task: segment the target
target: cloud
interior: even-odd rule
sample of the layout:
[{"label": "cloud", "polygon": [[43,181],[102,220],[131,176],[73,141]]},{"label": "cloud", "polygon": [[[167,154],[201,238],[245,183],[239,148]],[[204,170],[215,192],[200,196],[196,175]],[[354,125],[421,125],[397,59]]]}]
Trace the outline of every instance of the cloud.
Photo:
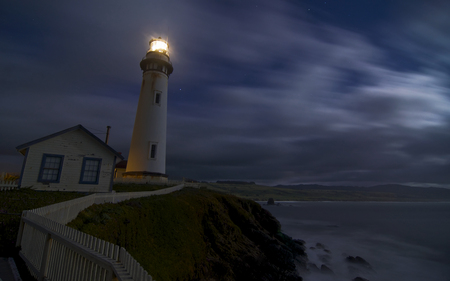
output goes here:
[{"label": "cloud", "polygon": [[450,27],[450,22],[447,16],[450,9],[450,3],[443,1],[428,1],[422,3],[418,2],[413,5],[404,5],[400,7],[408,12],[401,13],[399,19],[399,25],[394,29],[397,40],[392,41],[393,45],[402,52],[406,53],[423,64],[433,68],[443,70],[448,69],[450,62],[450,56],[447,50],[450,43],[450,37],[447,31]]},{"label": "cloud", "polygon": [[[235,40],[224,43],[232,52],[217,52],[236,64],[252,62],[248,69],[260,84],[235,83],[210,87],[203,103],[192,105],[191,112],[201,111],[206,118],[199,117],[194,120],[196,128],[191,130],[192,140],[188,134],[183,143],[194,142],[200,147],[208,147],[200,158],[226,174],[242,163],[248,173],[241,176],[266,180],[271,177],[281,180],[290,174],[296,181],[380,180],[395,181],[414,176],[406,171],[410,168],[421,175],[420,170],[412,167],[411,160],[422,161],[418,156],[404,150],[404,146],[415,143],[414,135],[436,130],[448,128],[449,104],[444,73],[428,70],[420,72],[395,70],[389,66],[387,53],[362,35],[326,25],[313,26],[303,19],[287,20],[285,13],[276,15],[271,11],[272,19],[280,19],[271,22],[277,29],[261,28],[262,32],[246,36],[251,25],[233,32]],[[285,67],[271,67],[271,59],[279,58],[272,53],[285,54]],[[448,163],[444,158],[437,157],[432,166],[436,167]],[[176,150],[172,159],[175,163],[184,157],[181,151]],[[308,31],[294,37],[295,27],[299,26]],[[253,152],[252,160],[242,155],[248,148]],[[263,27],[265,22],[252,18],[252,24]],[[199,157],[189,153],[186,157],[192,159],[192,164]],[[222,154],[215,154],[215,150],[227,150]],[[185,124],[180,113],[180,127]],[[222,70],[233,75],[231,68]],[[299,55],[291,49],[303,50]],[[282,33],[282,40],[277,40],[278,33]],[[228,47],[230,43],[238,46],[234,48]],[[172,130],[177,130],[177,124],[173,124]],[[266,38],[265,42],[260,42],[258,38]],[[210,76],[216,76],[217,72],[211,72]]]},{"label": "cloud", "polygon": [[[447,174],[438,172],[448,167],[450,152],[445,147],[450,126],[450,101],[448,71],[436,64],[445,54],[440,47],[447,39],[439,38],[427,45],[410,34],[415,30],[425,41],[428,29],[443,35],[438,19],[427,22],[428,16],[414,17],[414,11],[403,17],[399,24],[389,20],[380,30],[390,29],[385,38],[374,40],[371,33],[364,34],[318,20],[304,9],[286,2],[231,2],[227,5],[201,1],[189,2],[168,1],[151,4],[127,5],[114,1],[107,5],[84,2],[64,5],[48,4],[43,7],[32,6],[22,11],[12,4],[15,9],[7,18],[11,25],[20,23],[14,18],[28,18],[18,36],[3,31],[0,61],[2,65],[0,79],[4,92],[0,109],[0,128],[13,134],[11,138],[2,141],[1,155],[14,155],[17,145],[80,123],[99,132],[111,125],[111,146],[127,155],[141,81],[141,74],[138,64],[147,47],[147,42],[152,32],[169,38],[174,72],[170,77],[169,86],[167,171],[169,175],[211,180],[222,179],[240,179],[274,183],[289,182],[373,182],[378,181],[413,182],[449,182]],[[403,56],[415,66],[392,59],[394,53],[404,47]],[[429,48],[436,50],[429,64],[424,53]],[[37,44],[25,44],[28,34]],[[393,43],[387,48],[381,43],[390,38]],[[44,8],[49,11],[42,15],[36,12]]]}]

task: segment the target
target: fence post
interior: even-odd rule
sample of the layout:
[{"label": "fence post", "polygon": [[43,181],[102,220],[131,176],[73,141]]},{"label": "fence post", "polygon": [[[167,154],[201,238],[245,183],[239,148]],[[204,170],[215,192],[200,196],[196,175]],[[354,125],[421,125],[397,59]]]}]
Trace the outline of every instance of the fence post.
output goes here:
[{"label": "fence post", "polygon": [[46,280],[43,278],[47,277],[48,266],[50,258],[50,252],[52,244],[51,234],[50,236],[49,232],[46,237],[46,239],[44,247],[43,255],[40,268],[40,275],[38,280],[41,281]]},{"label": "fence post", "polygon": [[26,216],[27,211],[23,211],[22,213],[22,217],[20,221],[19,230],[19,231],[16,242],[16,247],[22,246],[21,245],[22,239],[24,228],[24,224],[25,224],[23,220],[22,219],[23,217],[27,217]]},{"label": "fence post", "polygon": [[113,279],[113,271],[110,269],[106,269],[106,281],[112,281]]}]

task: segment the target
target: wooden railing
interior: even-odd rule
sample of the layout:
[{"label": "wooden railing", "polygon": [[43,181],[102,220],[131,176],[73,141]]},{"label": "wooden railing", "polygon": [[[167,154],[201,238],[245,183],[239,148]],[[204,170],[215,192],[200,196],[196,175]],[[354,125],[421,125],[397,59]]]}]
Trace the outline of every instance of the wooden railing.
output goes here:
[{"label": "wooden railing", "polygon": [[169,186],[174,186],[183,184],[186,187],[199,187],[200,183],[196,182],[180,181],[173,180],[163,181],[153,181],[148,179],[128,178],[115,178],[114,180],[114,184],[119,184],[124,183],[124,184],[128,183],[141,184],[164,185]]},{"label": "wooden railing", "polygon": [[0,181],[0,191],[7,190],[12,190],[17,188],[18,186],[18,180],[7,181],[1,180]]},{"label": "wooden railing", "polygon": [[116,203],[129,199],[170,193],[182,189],[184,185],[179,185],[174,187],[153,191],[103,194],[96,194],[32,210],[24,211],[22,215],[19,232],[16,245],[21,247],[20,255],[27,265],[33,276],[39,280],[50,280],[54,281],[61,280],[75,281],[82,280],[100,280],[104,281],[117,280],[130,280],[149,281],[153,279],[132,256],[124,248],[66,226],[65,225],[76,217],[79,212],[93,204],[110,203]]}]

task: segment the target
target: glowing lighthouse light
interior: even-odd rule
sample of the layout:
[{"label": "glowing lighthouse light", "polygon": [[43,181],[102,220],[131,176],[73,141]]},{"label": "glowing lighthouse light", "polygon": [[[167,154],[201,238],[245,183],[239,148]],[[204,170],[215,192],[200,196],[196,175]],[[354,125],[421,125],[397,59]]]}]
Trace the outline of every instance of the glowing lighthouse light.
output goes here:
[{"label": "glowing lighthouse light", "polygon": [[164,41],[160,38],[156,39],[154,39],[150,41],[150,45],[149,52],[159,52],[168,54],[168,47],[169,49],[167,42]]}]

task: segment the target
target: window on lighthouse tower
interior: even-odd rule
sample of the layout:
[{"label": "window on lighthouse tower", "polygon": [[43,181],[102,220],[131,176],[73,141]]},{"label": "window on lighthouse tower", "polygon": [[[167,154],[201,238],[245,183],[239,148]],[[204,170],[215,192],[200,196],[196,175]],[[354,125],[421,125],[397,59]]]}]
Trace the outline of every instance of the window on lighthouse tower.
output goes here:
[{"label": "window on lighthouse tower", "polygon": [[148,144],[148,156],[147,154],[148,159],[155,160],[156,160],[157,156],[157,148],[158,144],[157,142],[149,141]]},{"label": "window on lighthouse tower", "polygon": [[154,104],[156,105],[160,105],[161,101],[161,92],[157,91],[155,91],[154,94]]},{"label": "window on lighthouse tower", "polygon": [[156,157],[156,144],[152,144],[152,148],[150,150],[150,157],[151,159],[155,159]]}]

